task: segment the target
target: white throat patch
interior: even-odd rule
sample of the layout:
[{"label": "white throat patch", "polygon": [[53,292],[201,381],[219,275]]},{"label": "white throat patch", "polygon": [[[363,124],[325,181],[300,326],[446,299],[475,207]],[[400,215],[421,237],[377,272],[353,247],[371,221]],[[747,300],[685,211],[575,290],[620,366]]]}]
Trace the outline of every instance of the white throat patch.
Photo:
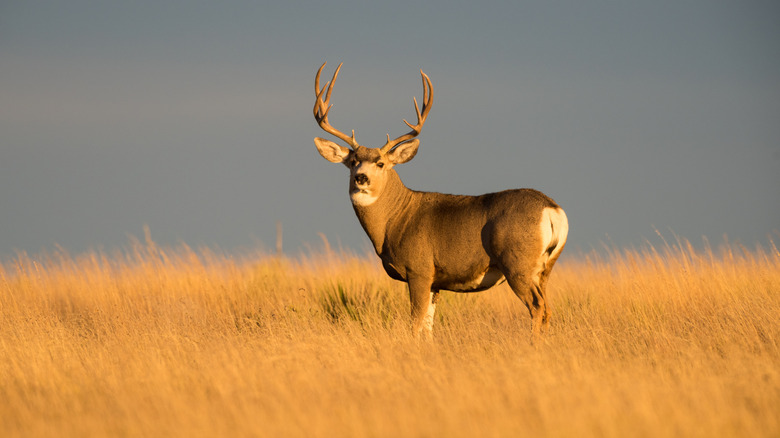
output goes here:
[{"label": "white throat patch", "polygon": [[350,198],[353,204],[359,206],[364,207],[368,206],[372,204],[376,201],[378,197],[368,193],[360,192],[355,192],[350,195]]}]

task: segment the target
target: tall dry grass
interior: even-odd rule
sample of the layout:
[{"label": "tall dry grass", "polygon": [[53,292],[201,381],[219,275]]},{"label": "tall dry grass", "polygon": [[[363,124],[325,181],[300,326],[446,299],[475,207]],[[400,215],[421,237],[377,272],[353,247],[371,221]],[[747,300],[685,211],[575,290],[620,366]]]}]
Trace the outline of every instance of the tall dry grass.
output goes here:
[{"label": "tall dry grass", "polygon": [[528,313],[505,285],[477,294],[444,293],[437,311],[434,342],[419,342],[408,334],[408,300],[405,285],[388,279],[374,258],[326,249],[292,258],[257,255],[240,257],[186,247],[160,248],[148,240],[110,254],[95,252],[73,256],[62,250],[38,256],[20,255],[0,266],[0,436],[209,436],[568,436],[631,437],[696,436],[780,436],[780,254],[774,244],[753,250],[734,245],[698,250],[679,238],[661,247],[609,251],[605,254],[563,255],[549,283],[554,318],[542,346],[530,347]]}]

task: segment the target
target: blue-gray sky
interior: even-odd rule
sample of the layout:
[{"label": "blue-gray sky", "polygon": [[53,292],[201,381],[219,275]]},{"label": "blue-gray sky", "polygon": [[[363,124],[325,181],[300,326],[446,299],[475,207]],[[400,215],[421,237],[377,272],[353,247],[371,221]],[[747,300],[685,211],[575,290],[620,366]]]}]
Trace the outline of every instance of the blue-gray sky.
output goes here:
[{"label": "blue-gray sky", "polygon": [[421,97],[420,68],[432,78],[436,99],[415,160],[397,168],[407,186],[413,189],[472,194],[529,186],[545,191],[568,211],[571,247],[586,251],[608,240],[620,246],[640,244],[657,229],[699,242],[702,235],[718,243],[724,234],[748,245],[765,242],[780,226],[780,5],[773,1],[443,1],[330,1],[326,2],[174,1],[73,1],[0,2],[0,255],[51,249],[56,243],[73,252],[120,247],[148,225],[156,242],[232,249],[273,248],[277,220],[284,224],[285,249],[291,253],[319,241],[318,234],[362,252],[368,245],[347,197],[347,169],[321,159],[311,139],[324,135],[312,118],[314,72],[326,60],[328,77],[339,62],[345,62],[333,98],[332,123],[343,131],[355,129],[360,143],[377,146],[407,130],[401,119],[414,119],[411,96]]}]

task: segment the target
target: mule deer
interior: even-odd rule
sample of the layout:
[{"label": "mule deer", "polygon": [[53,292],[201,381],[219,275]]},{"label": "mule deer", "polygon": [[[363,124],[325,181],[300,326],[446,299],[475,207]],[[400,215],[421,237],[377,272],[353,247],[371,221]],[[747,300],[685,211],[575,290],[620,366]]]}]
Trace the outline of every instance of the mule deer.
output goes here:
[{"label": "mule deer", "polygon": [[320,154],[329,161],[346,165],[350,169],[349,194],[354,210],[389,276],[408,284],[411,303],[412,330],[418,335],[424,331],[429,338],[432,332],[433,318],[439,291],[472,292],[483,291],[505,280],[529,310],[532,319],[531,336],[532,342],[549,323],[550,312],[545,293],[550,272],[564,247],[568,231],[568,221],[565,213],[551,198],[534,189],[517,189],[475,196],[467,196],[415,191],[405,187],[393,167],[411,160],[417,154],[419,143],[418,137],[432,107],[433,91],[431,80],[421,71],[423,86],[422,111],[413,98],[418,124],[413,125],[405,120],[411,131],[391,141],[388,133],[386,144],[380,148],[368,148],[357,143],[353,129],[350,137],[329,124],[330,99],[341,65],[336,69],[331,81],[321,88],[319,81],[325,62],[316,73],[314,117],[322,129],[347,144],[348,148],[322,138],[315,138],[314,142]]}]

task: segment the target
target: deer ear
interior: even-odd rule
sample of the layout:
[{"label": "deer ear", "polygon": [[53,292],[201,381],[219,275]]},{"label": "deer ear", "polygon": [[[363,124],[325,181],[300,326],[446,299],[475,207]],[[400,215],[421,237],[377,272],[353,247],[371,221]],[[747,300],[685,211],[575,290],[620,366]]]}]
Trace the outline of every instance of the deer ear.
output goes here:
[{"label": "deer ear", "polygon": [[416,154],[420,143],[418,139],[415,139],[408,142],[400,144],[390,151],[387,155],[388,159],[394,164],[400,164],[405,163],[411,160]]},{"label": "deer ear", "polygon": [[331,141],[320,138],[315,138],[314,142],[320,154],[327,160],[334,163],[343,163],[351,151],[347,148],[339,145]]}]

